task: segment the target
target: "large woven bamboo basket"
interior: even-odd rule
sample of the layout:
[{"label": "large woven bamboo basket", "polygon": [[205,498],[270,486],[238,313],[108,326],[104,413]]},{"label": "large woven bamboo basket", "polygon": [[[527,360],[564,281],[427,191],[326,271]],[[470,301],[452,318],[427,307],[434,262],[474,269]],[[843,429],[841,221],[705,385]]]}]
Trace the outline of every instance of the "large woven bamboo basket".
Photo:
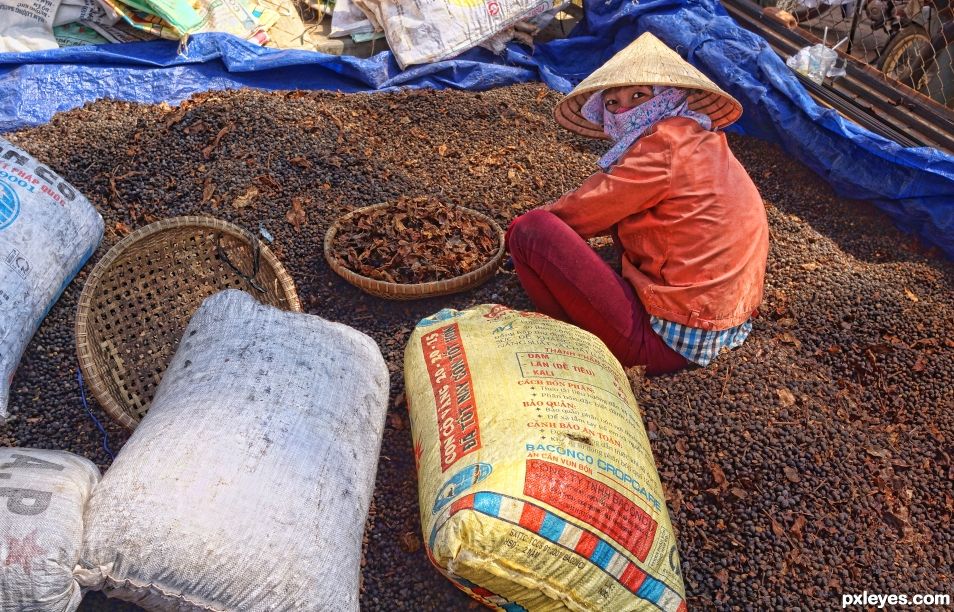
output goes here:
[{"label": "large woven bamboo basket", "polygon": [[389,203],[381,203],[352,211],[336,220],[327,230],[324,241],[324,256],[330,267],[348,282],[369,294],[381,298],[395,300],[414,300],[453,294],[473,288],[489,280],[495,273],[505,254],[504,234],[500,227],[493,219],[479,212],[463,207],[458,207],[489,225],[498,236],[499,244],[497,251],[484,265],[466,274],[445,280],[422,283],[408,284],[393,283],[370,278],[357,273],[339,264],[334,256],[334,240],[340,227],[353,216],[376,209],[388,207]]},{"label": "large woven bamboo basket", "polygon": [[116,244],[97,264],[87,280],[80,297],[75,328],[79,364],[92,393],[107,414],[127,428],[134,429],[147,411],[164,372],[192,315],[206,298],[224,289],[234,288],[246,291],[263,303],[298,312],[301,306],[293,281],[275,255],[252,235],[238,226],[209,217],[186,216],[162,220],[135,231]]}]

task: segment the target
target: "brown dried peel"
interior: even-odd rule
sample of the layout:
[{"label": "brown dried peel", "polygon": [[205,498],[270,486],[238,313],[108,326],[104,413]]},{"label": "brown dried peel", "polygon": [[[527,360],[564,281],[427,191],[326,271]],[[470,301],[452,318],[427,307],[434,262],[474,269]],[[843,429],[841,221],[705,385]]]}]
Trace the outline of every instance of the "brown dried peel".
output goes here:
[{"label": "brown dried peel", "polygon": [[334,238],[333,251],[339,264],[359,274],[373,279],[395,283],[410,284],[447,280],[476,270],[489,261],[499,248],[499,238],[493,228],[483,220],[463,208],[444,204],[431,196],[414,197],[402,197],[389,206],[358,212],[343,222]]}]

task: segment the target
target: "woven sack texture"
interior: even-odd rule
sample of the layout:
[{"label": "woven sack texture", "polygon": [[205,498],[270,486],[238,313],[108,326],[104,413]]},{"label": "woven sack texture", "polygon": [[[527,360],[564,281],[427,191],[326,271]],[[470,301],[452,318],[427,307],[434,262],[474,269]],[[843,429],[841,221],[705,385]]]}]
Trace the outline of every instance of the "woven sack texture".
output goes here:
[{"label": "woven sack texture", "polygon": [[496,610],[608,610],[685,612],[686,606],[677,545],[645,428],[624,370],[603,343],[589,332],[540,314],[515,311],[499,305],[483,305],[463,311],[444,310],[418,323],[405,351],[405,381],[418,471],[419,495],[426,551],[438,569],[460,588]]},{"label": "woven sack texture", "polygon": [[6,419],[10,383],[25,348],[47,313],[64,289],[95,250],[103,236],[104,223],[100,215],[80,192],[51,170],[20,149],[0,137],[0,419]]},{"label": "woven sack texture", "polygon": [[87,512],[87,527],[80,571],[82,584],[153,610],[233,610],[241,612],[320,609],[357,610],[362,540],[374,482],[387,405],[389,373],[375,341],[351,328],[310,315],[286,312],[259,303],[243,291],[226,290],[207,299],[192,318],[147,413],[92,496]]},{"label": "woven sack texture", "polygon": [[82,540],[84,507],[100,475],[98,468],[87,459],[61,451],[14,448],[0,448],[0,561],[0,612],[71,612],[77,608],[82,598],[82,589],[74,578],[73,571],[79,558]]}]

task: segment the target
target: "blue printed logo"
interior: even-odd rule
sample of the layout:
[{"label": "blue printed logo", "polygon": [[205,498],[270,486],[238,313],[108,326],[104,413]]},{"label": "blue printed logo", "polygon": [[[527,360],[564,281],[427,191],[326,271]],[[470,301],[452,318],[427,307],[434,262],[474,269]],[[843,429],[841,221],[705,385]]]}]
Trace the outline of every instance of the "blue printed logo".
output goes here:
[{"label": "blue printed logo", "polygon": [[462,493],[488,477],[492,471],[492,465],[485,463],[476,463],[460,470],[445,483],[436,498],[433,510],[435,514],[456,498]]},{"label": "blue printed logo", "polygon": [[0,230],[3,230],[10,226],[19,215],[20,211],[20,205],[19,198],[14,190],[8,185],[4,183],[0,183]]},{"label": "blue printed logo", "polygon": [[433,315],[422,319],[419,321],[416,327],[424,327],[433,325],[456,318],[466,315],[466,311],[459,311],[452,309],[445,308]]}]

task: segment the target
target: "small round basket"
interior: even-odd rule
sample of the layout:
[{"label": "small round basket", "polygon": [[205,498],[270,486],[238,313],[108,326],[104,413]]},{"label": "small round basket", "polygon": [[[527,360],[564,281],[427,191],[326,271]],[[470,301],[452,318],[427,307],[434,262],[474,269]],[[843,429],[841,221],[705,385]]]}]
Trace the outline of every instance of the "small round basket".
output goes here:
[{"label": "small round basket", "polygon": [[389,207],[389,203],[381,203],[355,210],[340,217],[327,230],[324,240],[324,256],[330,267],[348,282],[369,294],[381,298],[395,300],[414,300],[447,295],[464,291],[480,285],[494,275],[505,254],[504,234],[500,227],[493,219],[479,212],[463,207],[455,206],[490,226],[498,236],[499,248],[488,261],[478,268],[463,275],[444,280],[423,283],[405,284],[388,282],[370,278],[357,273],[339,264],[334,255],[334,240],[341,226],[354,216],[374,210]]},{"label": "small round basket", "polygon": [[145,226],[122,239],[99,261],[91,273],[80,296],[75,329],[78,358],[81,370],[94,396],[106,413],[128,429],[134,429],[147,411],[164,372],[190,319],[204,299],[222,290],[231,288],[244,290],[263,303],[299,313],[301,306],[293,281],[273,253],[248,232],[237,226],[209,217],[186,216],[167,219]]}]

